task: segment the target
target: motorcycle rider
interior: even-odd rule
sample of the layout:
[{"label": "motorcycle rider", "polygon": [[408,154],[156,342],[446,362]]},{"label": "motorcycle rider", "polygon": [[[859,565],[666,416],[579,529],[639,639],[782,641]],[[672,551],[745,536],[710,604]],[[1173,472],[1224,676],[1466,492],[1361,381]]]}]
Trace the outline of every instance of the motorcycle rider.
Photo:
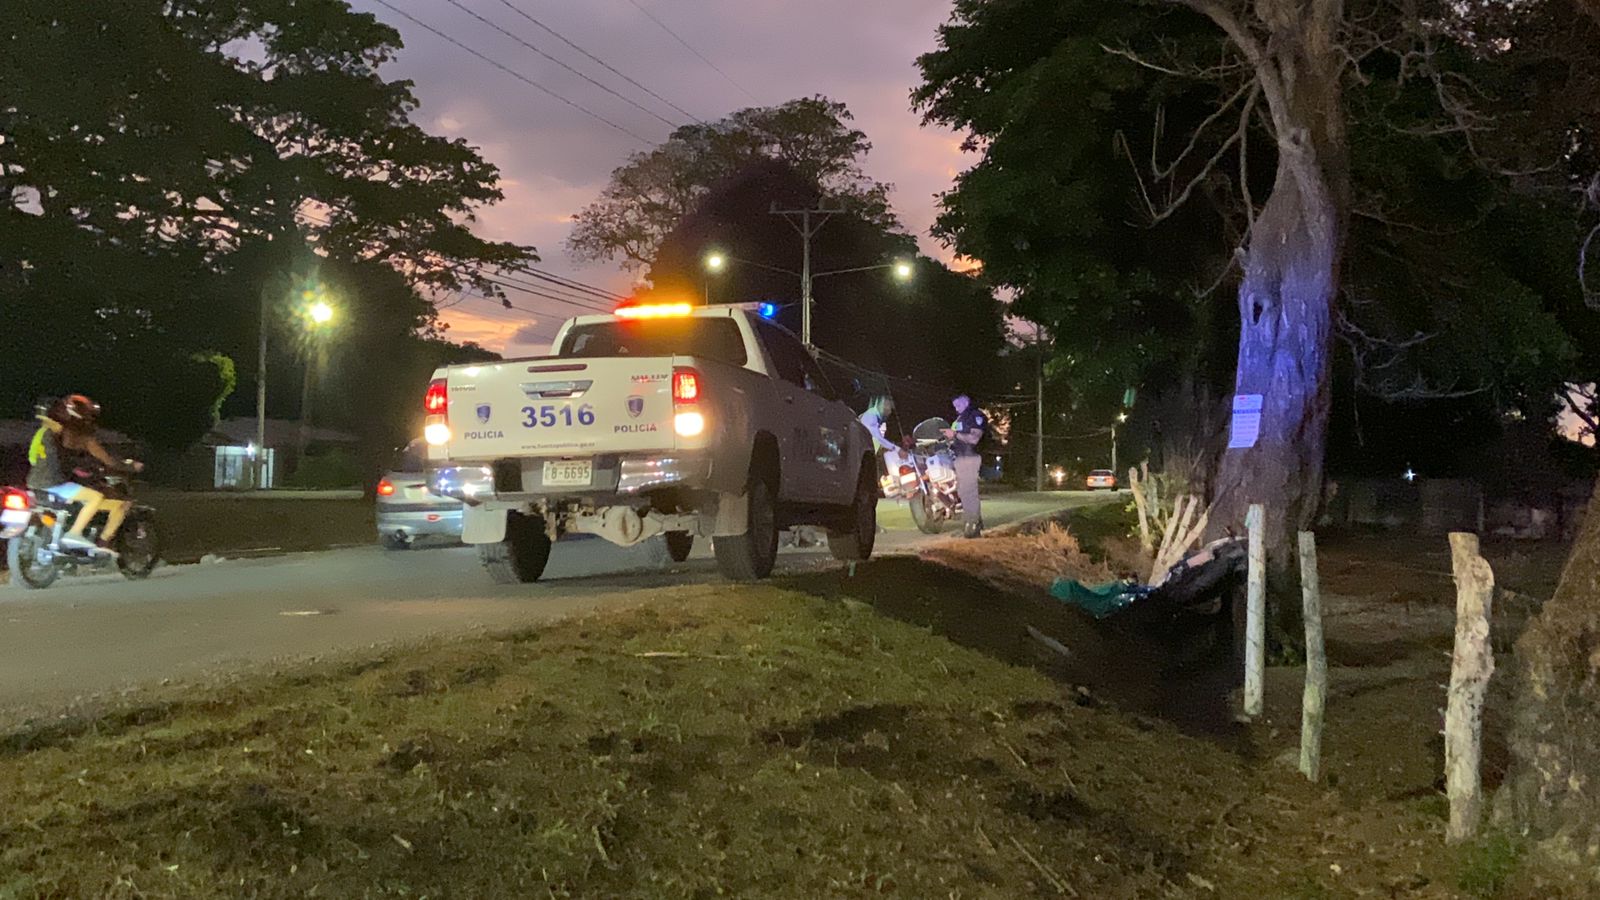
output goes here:
[{"label": "motorcycle rider", "polygon": [[952,405],[957,415],[950,428],[941,430],[941,434],[952,441],[957,482],[957,491],[962,505],[965,524],[965,537],[972,538],[981,536],[982,522],[979,489],[981,458],[976,446],[982,440],[988,423],[982,412],[972,405],[971,398],[964,393],[953,398]]},{"label": "motorcycle rider", "polygon": [[885,433],[885,422],[888,416],[892,414],[894,407],[893,399],[886,395],[873,398],[867,409],[857,418],[865,426],[873,441],[875,452],[881,453],[896,450],[895,446],[887,440]]},{"label": "motorcycle rider", "polygon": [[[38,416],[41,425],[30,444],[28,455],[30,470],[27,481],[28,488],[44,491],[65,502],[83,504],[81,509],[59,542],[66,549],[110,552],[111,545],[131,506],[130,501],[107,497],[109,486],[93,469],[95,462],[111,471],[143,471],[142,463],[116,460],[96,437],[100,406],[85,395],[75,394],[56,400],[44,414]],[[85,538],[85,529],[102,509],[107,513],[107,522],[96,543]]]}]

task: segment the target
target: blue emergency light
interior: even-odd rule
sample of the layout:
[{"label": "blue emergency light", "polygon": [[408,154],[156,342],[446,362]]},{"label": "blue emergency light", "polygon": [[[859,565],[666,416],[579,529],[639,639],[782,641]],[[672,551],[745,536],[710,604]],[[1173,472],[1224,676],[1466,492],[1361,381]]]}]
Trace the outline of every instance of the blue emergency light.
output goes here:
[{"label": "blue emergency light", "polygon": [[769,302],[761,302],[758,307],[758,311],[760,316],[767,319],[772,319],[777,313],[778,307],[775,303]]}]

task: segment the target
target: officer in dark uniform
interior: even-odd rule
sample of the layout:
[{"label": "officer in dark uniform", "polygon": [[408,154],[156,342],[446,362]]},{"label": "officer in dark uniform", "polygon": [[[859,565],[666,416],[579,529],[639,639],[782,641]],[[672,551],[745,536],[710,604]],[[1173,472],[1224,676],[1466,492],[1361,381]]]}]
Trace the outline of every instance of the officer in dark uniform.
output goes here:
[{"label": "officer in dark uniform", "polygon": [[969,395],[962,394],[954,398],[952,402],[956,415],[951,428],[943,431],[944,436],[952,440],[958,493],[962,506],[965,525],[965,536],[970,538],[980,536],[982,527],[981,504],[979,492],[981,456],[976,447],[986,433],[987,420],[981,411],[973,406]]}]

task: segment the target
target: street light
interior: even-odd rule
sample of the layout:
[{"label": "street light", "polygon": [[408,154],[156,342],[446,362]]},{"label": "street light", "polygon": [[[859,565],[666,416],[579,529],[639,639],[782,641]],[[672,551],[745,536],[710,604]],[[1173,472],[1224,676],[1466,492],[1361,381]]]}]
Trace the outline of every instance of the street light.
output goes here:
[{"label": "street light", "polygon": [[314,378],[321,345],[319,332],[325,332],[335,316],[335,311],[325,298],[325,290],[320,284],[316,289],[303,291],[302,298],[306,304],[303,312],[307,327],[305,350],[305,365],[301,399],[296,461],[297,468],[303,463],[310,438]]},{"label": "street light", "polygon": [[[269,310],[268,294],[263,292],[260,305],[258,348],[255,451],[253,455],[254,462],[255,488],[262,488],[270,451],[266,439],[266,395]],[[314,288],[303,289],[300,293],[302,305],[300,312],[306,323],[314,330],[329,325],[335,317],[335,310],[327,300],[325,287],[319,284]],[[310,365],[309,359],[302,399],[302,412],[306,407],[310,390]],[[302,447],[308,432],[306,424],[302,421]]]},{"label": "street light", "polygon": [[[712,252],[705,257],[704,264],[710,272],[720,272],[731,262],[801,278],[803,312],[802,325],[802,340],[808,346],[812,346],[811,331],[813,291],[812,282],[819,278],[837,275],[889,269],[896,280],[903,283],[911,280],[915,272],[913,262],[903,259],[883,263],[819,272],[811,272],[808,264],[804,271],[800,272],[727,255],[720,252]],[[709,301],[709,281],[707,282],[707,295]]]},{"label": "street light", "polygon": [[1114,474],[1117,472],[1117,424],[1126,422],[1128,418],[1127,412],[1120,412],[1116,418],[1116,422],[1110,427],[1111,443],[1111,467]]},{"label": "street light", "polygon": [[[720,273],[726,268],[727,257],[720,252],[714,251],[705,256],[704,263],[707,272],[714,274]],[[710,287],[711,281],[710,277],[706,277],[703,282],[706,306],[711,304]]]}]

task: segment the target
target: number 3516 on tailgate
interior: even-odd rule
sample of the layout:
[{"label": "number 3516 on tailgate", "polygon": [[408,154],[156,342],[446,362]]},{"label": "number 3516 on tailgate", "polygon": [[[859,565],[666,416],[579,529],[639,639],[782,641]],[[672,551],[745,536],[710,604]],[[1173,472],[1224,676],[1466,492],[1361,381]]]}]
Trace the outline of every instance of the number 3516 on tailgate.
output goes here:
[{"label": "number 3516 on tailgate", "polygon": [[562,405],[526,406],[522,408],[523,419],[522,423],[525,428],[543,428],[593,425],[596,419],[592,404],[583,404],[575,409],[569,404]]}]

